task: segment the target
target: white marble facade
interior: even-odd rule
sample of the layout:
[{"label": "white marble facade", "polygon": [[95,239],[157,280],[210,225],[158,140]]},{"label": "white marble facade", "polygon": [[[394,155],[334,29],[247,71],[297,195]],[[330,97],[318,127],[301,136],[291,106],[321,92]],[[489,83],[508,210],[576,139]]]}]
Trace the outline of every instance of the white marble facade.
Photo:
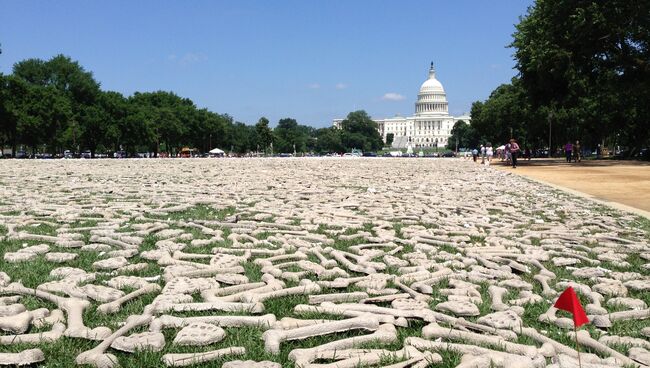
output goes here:
[{"label": "white marble facade", "polygon": [[[403,148],[410,146],[415,148],[422,147],[444,147],[451,135],[451,131],[456,121],[462,120],[470,124],[470,117],[466,115],[456,117],[449,115],[446,94],[442,85],[436,78],[434,66],[431,62],[428,78],[420,88],[415,106],[415,115],[407,117],[400,116],[384,119],[373,119],[378,125],[378,129],[385,143],[388,133],[394,133],[393,148]],[[338,128],[343,119],[334,119],[333,125]]]}]

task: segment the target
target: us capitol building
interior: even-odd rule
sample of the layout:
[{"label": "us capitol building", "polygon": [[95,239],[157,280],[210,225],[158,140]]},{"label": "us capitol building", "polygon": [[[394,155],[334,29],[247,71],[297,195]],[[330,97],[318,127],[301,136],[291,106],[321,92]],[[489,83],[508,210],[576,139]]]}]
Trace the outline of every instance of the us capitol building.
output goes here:
[{"label": "us capitol building", "polygon": [[[442,85],[436,78],[434,66],[432,61],[429,71],[429,77],[421,86],[415,106],[415,115],[408,117],[397,117],[378,120],[373,119],[378,125],[379,132],[385,142],[388,134],[393,133],[394,138],[392,148],[423,147],[442,147],[446,146],[455,122],[461,120],[470,124],[470,117],[466,115],[455,117],[449,115],[446,94]],[[333,119],[334,127],[340,128],[341,122],[345,119]]]}]

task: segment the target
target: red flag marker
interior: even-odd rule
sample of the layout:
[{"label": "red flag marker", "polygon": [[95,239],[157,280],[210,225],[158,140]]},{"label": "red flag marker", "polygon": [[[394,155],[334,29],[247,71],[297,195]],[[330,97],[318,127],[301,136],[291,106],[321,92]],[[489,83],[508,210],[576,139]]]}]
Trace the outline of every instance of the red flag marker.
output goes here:
[{"label": "red flag marker", "polygon": [[566,311],[572,314],[574,323],[574,329],[576,340],[576,348],[577,350],[579,367],[581,367],[580,353],[577,332],[577,327],[578,327],[589,322],[588,318],[573,288],[569,286],[560,296],[557,300],[554,305],[555,308]]},{"label": "red flag marker", "polygon": [[572,314],[575,327],[579,327],[584,324],[589,323],[589,321],[585,312],[573,288],[569,286],[560,296],[557,300],[554,305],[555,308],[566,311]]}]

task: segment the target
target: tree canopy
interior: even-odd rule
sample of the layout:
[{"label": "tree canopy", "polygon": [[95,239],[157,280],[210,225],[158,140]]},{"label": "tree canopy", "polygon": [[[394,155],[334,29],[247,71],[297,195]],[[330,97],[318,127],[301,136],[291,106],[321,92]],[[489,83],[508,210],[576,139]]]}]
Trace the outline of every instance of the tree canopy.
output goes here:
[{"label": "tree canopy", "polygon": [[374,122],[366,112],[362,110],[358,110],[350,113],[347,116],[341,123],[341,141],[344,147],[351,149],[361,149],[365,151],[373,151],[381,149],[383,146],[383,141],[378,131],[378,126],[376,122]]},{"label": "tree canopy", "polygon": [[469,148],[477,146],[476,135],[473,126],[469,125],[469,124],[462,120],[458,120],[454,125],[451,131],[451,136],[448,140],[447,148],[453,150],[457,148]]},{"label": "tree canopy", "polygon": [[61,153],[65,150],[77,151],[90,150],[92,155],[123,150],[131,154],[143,152],[175,154],[186,146],[205,152],[217,147],[240,154],[251,152],[275,153],[338,152],[348,151],[353,148],[378,149],[382,144],[374,122],[362,111],[350,113],[342,130],[331,128],[316,129],[299,123],[293,118],[281,119],[273,130],[268,119],[262,116],[254,126],[237,122],[230,116],[199,108],[189,99],[168,91],[136,92],[127,98],[118,92],[102,90],[99,82],[77,62],[66,56],[58,55],[48,60],[28,59],[15,64],[11,75],[0,75],[0,146],[10,145],[15,153],[20,145],[33,152]]},{"label": "tree canopy", "polygon": [[497,87],[486,101],[474,103],[472,107],[472,125],[479,141],[503,142],[512,135],[527,144],[539,147],[547,147],[549,132],[554,146],[570,141],[579,140],[587,147],[601,143],[639,148],[650,143],[650,79],[650,54],[648,48],[650,41],[650,2],[617,0],[598,2],[587,0],[537,0],[517,25],[511,45],[519,74],[511,83]]}]

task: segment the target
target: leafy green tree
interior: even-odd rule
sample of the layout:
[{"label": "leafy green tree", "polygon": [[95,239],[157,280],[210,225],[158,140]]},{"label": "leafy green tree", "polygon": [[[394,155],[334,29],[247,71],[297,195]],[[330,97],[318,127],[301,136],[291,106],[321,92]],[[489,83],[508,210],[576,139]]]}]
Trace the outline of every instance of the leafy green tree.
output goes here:
[{"label": "leafy green tree", "polygon": [[[33,93],[41,93],[48,97],[42,104],[46,104],[56,99],[59,107],[49,113],[42,111],[39,118],[31,113],[27,116],[22,115],[18,122],[18,128],[23,125],[22,131],[31,136],[39,121],[44,124],[42,134],[46,135],[49,147],[60,153],[64,148],[62,144],[65,140],[65,134],[69,122],[77,123],[82,133],[85,127],[88,134],[98,131],[98,114],[88,113],[87,108],[95,103],[100,93],[99,83],[94,80],[92,73],[88,72],[78,63],[63,55],[57,55],[49,60],[29,59],[16,63],[13,68],[13,75],[31,86]],[[98,142],[102,136],[92,137],[85,135],[86,142]],[[20,139],[32,142],[42,140],[35,136],[31,137],[24,136]],[[33,102],[24,101],[23,106],[31,105],[30,112],[36,107]],[[19,97],[25,99],[31,99],[35,96],[26,94]]]},{"label": "leafy green tree", "polygon": [[341,122],[342,134],[341,141],[346,150],[357,149],[362,149],[365,151],[372,151],[381,149],[383,146],[383,141],[378,131],[378,126],[365,111],[361,110],[349,113],[347,117]]},{"label": "leafy green tree", "polygon": [[257,145],[262,151],[267,152],[270,146],[273,141],[273,132],[269,125],[269,121],[266,117],[261,117],[256,124],[255,127],[257,141]]},{"label": "leafy green tree", "polygon": [[322,128],[315,131],[314,135],[316,139],[315,150],[321,153],[330,153],[334,152],[339,153],[345,151],[345,147],[343,147],[341,140],[341,130],[333,127],[328,128]]},{"label": "leafy green tree", "polygon": [[386,146],[390,147],[392,144],[394,140],[394,133],[388,133],[386,136]]},{"label": "leafy green tree", "polygon": [[105,122],[106,126],[102,143],[106,147],[114,151],[118,151],[120,148],[120,141],[123,139],[124,135],[123,129],[128,112],[128,103],[126,98],[121,93],[112,91],[105,91],[107,92],[102,92],[99,98],[99,103],[105,115]]},{"label": "leafy green tree", "polygon": [[99,105],[89,105],[82,108],[79,115],[81,123],[80,130],[80,138],[82,147],[90,150],[92,158],[96,154],[97,148],[103,141],[108,127],[106,119],[106,114]]},{"label": "leafy green tree", "polygon": [[226,115],[222,115],[210,112],[209,115],[209,120],[208,120],[213,139],[213,148],[215,145],[218,147],[224,148],[228,146],[227,138],[227,132],[230,126],[232,126],[232,118]]},{"label": "leafy green tree", "polygon": [[650,19],[650,1],[613,0],[605,2],[597,2],[586,0],[537,0],[517,26],[512,46],[523,86],[534,108],[530,115],[538,115],[537,124],[544,124],[550,119],[559,141],[586,137],[593,143],[617,136],[623,143],[637,148],[649,143],[650,135],[650,67]]},{"label": "leafy green tree", "polygon": [[[30,84],[19,78],[9,78],[9,90],[11,95],[6,105],[10,116],[11,129],[15,129],[14,139],[30,147],[33,153],[37,152],[38,146],[49,145],[51,149],[56,149],[56,139],[62,126],[72,115],[69,102],[61,93],[51,86],[42,86]],[[12,149],[17,145],[14,143]]]},{"label": "leafy green tree", "polygon": [[176,152],[185,145],[190,145],[191,141],[186,134],[189,127],[193,125],[194,114],[196,107],[192,101],[178,96],[172,92],[158,91],[149,93],[140,93],[136,92],[129,100],[134,109],[139,111],[139,116],[144,120],[140,123],[148,126],[144,130],[146,138],[142,141],[142,145],[148,150],[152,150],[156,155],[160,146],[164,144],[164,149],[171,154]]},{"label": "leafy green tree", "polygon": [[475,137],[476,135],[472,126],[462,120],[458,120],[454,125],[451,131],[451,136],[448,140],[447,148],[453,150],[457,148],[469,148],[476,147]]},{"label": "leafy green tree", "polygon": [[[471,147],[488,142],[495,144],[503,143],[512,138],[517,138],[521,145],[527,145],[531,138],[531,131],[537,135],[543,135],[543,131],[536,130],[539,126],[543,129],[546,125],[539,125],[535,119],[528,102],[527,96],[521,84],[517,78],[513,78],[512,83],[499,86],[494,90],[486,101],[474,103],[471,110],[472,117],[471,128],[467,131],[471,132],[469,141],[463,142],[462,147]],[[449,143],[456,144],[450,140]]]},{"label": "leafy green tree", "polygon": [[255,128],[240,122],[235,122],[230,128],[231,133],[230,134],[231,149],[236,153],[241,154],[245,153],[251,150],[251,146],[253,145],[252,138]]},{"label": "leafy green tree", "polygon": [[9,78],[0,73],[0,150],[4,149],[6,144],[11,144],[12,138],[12,134],[15,129],[13,125],[12,119],[8,110],[7,102],[10,97],[8,83]]},{"label": "leafy green tree", "polygon": [[295,119],[287,118],[280,120],[273,132],[274,134],[274,148],[277,152],[290,153],[294,152],[294,146],[296,152],[305,152],[308,139],[308,131],[298,124]]}]

